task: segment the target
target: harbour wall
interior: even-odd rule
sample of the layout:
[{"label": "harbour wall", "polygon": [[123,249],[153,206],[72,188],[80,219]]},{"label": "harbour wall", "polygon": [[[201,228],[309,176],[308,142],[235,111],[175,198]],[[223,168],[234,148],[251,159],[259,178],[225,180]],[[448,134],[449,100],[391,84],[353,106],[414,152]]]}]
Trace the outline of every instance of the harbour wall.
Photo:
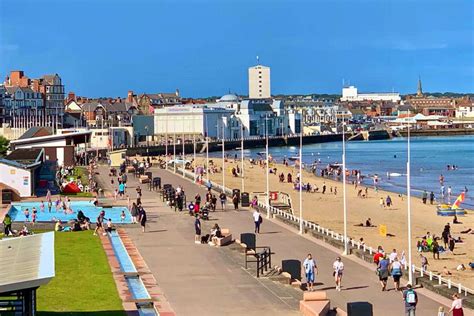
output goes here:
[{"label": "harbour wall", "polygon": [[[445,136],[466,135],[474,135],[474,127],[473,129],[461,128],[447,128],[445,129],[432,129],[414,130],[410,130],[410,136]],[[407,135],[407,130],[402,130],[404,131],[399,131],[400,135],[404,137],[408,136]]]}]

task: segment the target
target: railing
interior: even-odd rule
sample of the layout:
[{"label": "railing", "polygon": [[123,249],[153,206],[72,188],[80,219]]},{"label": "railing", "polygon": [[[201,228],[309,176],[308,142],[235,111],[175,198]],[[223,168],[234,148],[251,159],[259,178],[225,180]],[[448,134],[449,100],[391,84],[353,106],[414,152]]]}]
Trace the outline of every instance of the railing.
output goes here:
[{"label": "railing", "polygon": [[[263,247],[256,247],[255,251],[256,251],[255,253],[246,253],[245,256],[245,266],[246,270],[248,267],[248,263],[256,263],[257,265],[256,269],[257,275],[257,279],[262,274],[267,271],[271,268],[271,251],[270,247],[265,246]],[[247,259],[250,257],[255,257],[256,260],[251,260]],[[257,252],[257,251],[257,249],[262,249],[261,251]]]},{"label": "railing", "polygon": [[[464,293],[464,297],[469,294],[474,295],[474,290],[462,285],[461,283],[455,283],[450,280],[452,279],[444,278],[439,274],[436,274],[431,271],[423,271],[423,269],[412,264],[412,269],[413,273],[419,273],[419,277],[429,276],[430,281],[438,280],[439,285],[446,285],[449,289],[453,288],[457,288],[458,293],[460,294]],[[324,235],[329,236],[333,239],[344,243],[344,236],[327,228],[325,228],[315,223],[303,219],[303,227],[315,231]],[[292,221],[298,224],[301,222],[299,217],[274,207],[270,205],[270,211],[272,214],[276,214],[284,218],[284,219]],[[354,248],[367,252],[371,255],[377,250],[373,248],[347,237],[346,242]],[[266,205],[259,201],[258,206],[263,209],[266,210]],[[409,270],[406,265],[406,270]]]},{"label": "railing", "polygon": [[[423,271],[423,269],[412,264],[412,269],[413,273],[419,273],[420,277],[428,276],[431,281],[438,280],[438,285],[446,285],[448,289],[457,288],[457,292],[460,294],[464,293],[464,296],[470,295],[474,295],[474,290],[465,286],[460,283],[456,283],[447,278],[443,278],[440,274],[436,274],[431,271]],[[309,221],[303,219],[303,227],[327,236],[330,236],[331,238],[344,244],[344,236],[330,229],[321,226],[313,222]],[[359,241],[355,241],[347,236],[346,241],[351,247],[373,255],[377,250]],[[270,213],[275,214],[285,219],[298,224],[300,223],[300,218],[290,213],[271,206],[269,206]],[[226,194],[232,195],[232,190],[222,187],[220,184],[214,183],[209,180],[214,190],[221,192],[225,190]],[[194,181],[195,177],[194,173],[185,170],[185,177]],[[258,200],[257,204],[261,209],[266,210],[266,206],[264,202]],[[181,169],[179,171],[182,175],[183,170]],[[407,265],[404,269],[408,270]]]}]

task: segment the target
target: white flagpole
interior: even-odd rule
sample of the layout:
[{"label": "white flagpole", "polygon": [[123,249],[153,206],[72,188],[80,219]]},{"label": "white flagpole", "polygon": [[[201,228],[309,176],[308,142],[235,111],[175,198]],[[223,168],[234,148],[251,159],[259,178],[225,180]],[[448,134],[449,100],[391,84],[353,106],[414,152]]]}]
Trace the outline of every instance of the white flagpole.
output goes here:
[{"label": "white flagpole", "polygon": [[209,181],[209,142],[208,131],[208,127],[207,116],[206,118],[206,179],[208,183]]},{"label": "white flagpole", "polygon": [[243,125],[241,120],[240,124],[241,122],[241,189],[243,193],[245,189],[245,184],[244,161],[244,142]]},{"label": "white flagpole", "polygon": [[185,127],[185,123],[184,116],[183,117],[183,125],[182,142],[182,157],[183,163],[182,167],[183,175],[182,173],[183,179],[185,176],[185,143],[184,138],[185,140],[185,133],[184,131]]},{"label": "white flagpole", "polygon": [[344,221],[344,237],[343,235],[344,241],[344,250],[343,254],[346,255],[348,254],[347,232],[347,209],[346,188],[346,164],[345,131],[345,122],[344,117],[343,115],[342,134],[342,144],[343,148],[342,161],[343,167],[342,165],[343,171],[343,209],[344,215],[343,213]]},{"label": "white flagpole", "polygon": [[222,127],[222,133],[221,137],[222,151],[222,185],[224,192],[225,190],[225,139],[224,141],[225,136],[224,121],[222,116],[222,123],[221,121]]},{"label": "white flagpole", "polygon": [[176,131],[174,131],[173,138],[173,158],[174,162],[173,163],[173,169],[175,174],[176,172]]},{"label": "white flagpole", "polygon": [[266,146],[266,198],[267,214],[266,218],[270,218],[270,204],[269,185],[269,149],[268,130],[268,123],[267,125],[268,119],[268,113],[265,118],[265,126]]},{"label": "white flagpole", "polygon": [[408,114],[408,123],[407,146],[407,206],[408,210],[407,214],[408,218],[408,264],[409,268],[408,271],[408,275],[409,283],[413,285],[412,257],[412,253],[411,228],[411,193],[410,168],[411,153],[410,142],[410,130],[411,126],[409,121],[410,117]]},{"label": "white flagpole", "polygon": [[303,122],[302,113],[301,111],[300,122],[300,138],[299,159],[299,216],[300,214],[299,223],[299,233],[303,235],[303,205],[302,192],[303,188],[302,173],[302,153],[303,141],[302,143],[303,135]]}]

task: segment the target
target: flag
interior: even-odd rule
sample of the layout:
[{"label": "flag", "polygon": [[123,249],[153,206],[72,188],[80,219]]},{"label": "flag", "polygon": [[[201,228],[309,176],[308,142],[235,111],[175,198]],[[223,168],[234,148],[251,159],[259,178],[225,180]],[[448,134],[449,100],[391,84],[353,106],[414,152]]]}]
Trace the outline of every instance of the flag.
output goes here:
[{"label": "flag", "polygon": [[462,192],[457,198],[455,202],[453,204],[451,208],[454,209],[460,208],[459,207],[462,202],[464,202],[465,196],[465,192]]}]

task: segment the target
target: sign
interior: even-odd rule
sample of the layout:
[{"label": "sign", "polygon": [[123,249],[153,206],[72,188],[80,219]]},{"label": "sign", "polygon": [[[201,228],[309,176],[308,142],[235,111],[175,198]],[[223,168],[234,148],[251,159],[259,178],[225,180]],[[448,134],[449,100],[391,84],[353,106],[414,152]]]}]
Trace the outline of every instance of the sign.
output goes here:
[{"label": "sign", "polygon": [[386,225],[380,225],[379,228],[379,234],[384,237],[388,236],[387,235],[387,229]]},{"label": "sign", "polygon": [[278,193],[277,191],[273,191],[271,192],[270,193],[270,199],[274,201],[278,199]]},{"label": "sign", "polygon": [[27,186],[29,182],[29,177],[28,176],[24,176],[23,179],[23,185]]},{"label": "sign", "polygon": [[14,169],[10,169],[10,174],[12,175],[16,174],[16,170]]}]

